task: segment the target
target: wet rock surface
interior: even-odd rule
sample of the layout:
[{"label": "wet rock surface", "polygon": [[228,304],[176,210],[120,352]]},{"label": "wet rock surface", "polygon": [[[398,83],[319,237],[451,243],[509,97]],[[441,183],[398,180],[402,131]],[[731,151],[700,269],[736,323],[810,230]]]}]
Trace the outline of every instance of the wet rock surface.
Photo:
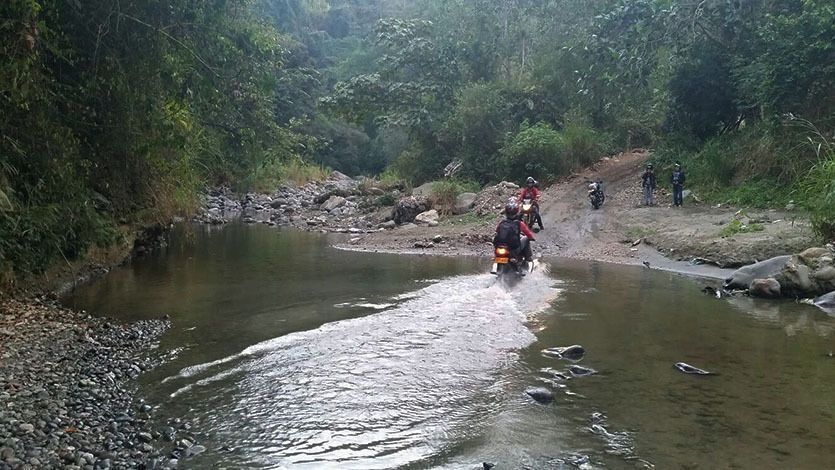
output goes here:
[{"label": "wet rock surface", "polygon": [[810,248],[798,254],[779,256],[741,268],[734,272],[725,281],[725,287],[733,289],[747,289],[750,294],[763,297],[811,297],[818,296],[835,290],[835,248],[831,244],[824,247],[818,247]]},{"label": "wet rock surface", "polygon": [[[70,469],[163,468],[175,466],[177,461],[162,453],[164,447],[156,445],[162,434],[153,428],[151,417],[153,406],[135,398],[135,378],[160,361],[149,352],[169,325],[167,319],[147,320],[125,325],[118,325],[103,319],[67,310],[45,300],[7,300],[0,305],[0,469],[66,468]],[[171,435],[183,433],[182,424]]]}]

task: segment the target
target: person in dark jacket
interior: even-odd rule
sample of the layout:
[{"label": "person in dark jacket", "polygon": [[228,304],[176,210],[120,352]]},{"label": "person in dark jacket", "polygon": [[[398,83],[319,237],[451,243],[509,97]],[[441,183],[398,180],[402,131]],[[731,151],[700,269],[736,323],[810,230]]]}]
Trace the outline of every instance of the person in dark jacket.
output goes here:
[{"label": "person in dark jacket", "polygon": [[683,187],[686,179],[685,174],[681,168],[681,163],[676,162],[671,178],[671,180],[673,191],[673,205],[679,207],[683,205]]},{"label": "person in dark jacket", "polygon": [[499,222],[493,241],[494,247],[504,243],[513,251],[522,253],[525,261],[529,262],[533,260],[530,242],[535,240],[533,232],[529,229],[525,223],[518,219],[519,209],[515,202],[509,202],[505,208],[505,219]]},{"label": "person in dark jacket", "polygon": [[643,192],[643,201],[644,205],[650,206],[655,205],[654,193],[656,186],[656,176],[653,169],[653,165],[651,164],[647,164],[645,172],[641,175]]}]

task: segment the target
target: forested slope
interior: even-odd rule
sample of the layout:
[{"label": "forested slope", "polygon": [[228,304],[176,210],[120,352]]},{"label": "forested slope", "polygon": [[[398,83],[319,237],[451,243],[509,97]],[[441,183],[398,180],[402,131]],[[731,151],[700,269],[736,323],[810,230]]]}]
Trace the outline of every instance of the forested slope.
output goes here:
[{"label": "forested slope", "polygon": [[835,120],[835,5],[825,0],[401,0],[243,0],[199,1],[9,0],[0,5],[0,272],[38,272],[56,260],[81,256],[90,245],[111,243],[120,223],[149,223],[190,209],[205,186],[227,184],[240,188],[266,187],[305,169],[301,162],[414,183],[437,179],[448,162],[462,160],[461,179],[478,183],[533,174],[546,181],[609,153],[635,147],[650,147],[662,169],[679,159],[704,198],[756,205],[782,204],[791,199],[804,203],[822,233],[832,235],[835,216],[835,153],[831,143]]}]

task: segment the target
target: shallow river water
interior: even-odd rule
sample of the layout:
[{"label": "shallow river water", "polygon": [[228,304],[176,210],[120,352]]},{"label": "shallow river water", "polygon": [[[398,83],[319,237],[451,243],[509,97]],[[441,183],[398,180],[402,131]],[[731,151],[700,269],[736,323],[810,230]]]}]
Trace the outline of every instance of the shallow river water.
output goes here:
[{"label": "shallow river water", "polygon": [[[139,393],[157,407],[158,418],[185,417],[193,421],[207,452],[182,463],[185,468],[325,468],[344,469],[481,468],[483,462],[497,463],[496,470],[522,468],[834,468],[835,452],[835,361],[827,353],[835,348],[835,319],[807,305],[736,298],[719,300],[700,293],[703,282],[649,269],[553,259],[516,285],[502,285],[487,273],[486,260],[364,254],[333,250],[329,237],[230,224],[225,227],[182,227],[167,248],[76,292],[67,302],[74,307],[126,321],[170,315],[174,324],[160,345],[173,359],[144,377]],[[599,371],[595,375],[574,378],[565,370],[573,363],[541,355],[542,348],[580,344],[587,352],[578,364]],[[538,404],[525,394],[527,387],[547,387],[557,394],[553,404]],[[711,376],[686,376],[672,366],[681,361],[717,373]]]}]

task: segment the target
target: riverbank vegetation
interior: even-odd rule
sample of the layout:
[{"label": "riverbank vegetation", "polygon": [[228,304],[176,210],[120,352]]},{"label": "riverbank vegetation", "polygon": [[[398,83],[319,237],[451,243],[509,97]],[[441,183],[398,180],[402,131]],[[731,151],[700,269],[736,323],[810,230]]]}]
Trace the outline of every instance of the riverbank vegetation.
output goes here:
[{"label": "riverbank vegetation", "polygon": [[[652,148],[662,170],[681,160],[688,173],[688,183],[705,200],[763,206],[796,203],[810,212],[821,235],[834,236],[832,134],[835,129],[835,7],[825,0],[790,0],[737,2],[689,0],[251,0],[146,2],[9,0],[0,9],[0,272],[38,272],[57,260],[79,257],[92,245],[113,243],[120,225],[162,221],[193,208],[204,186],[267,189],[284,181],[317,178],[327,168],[413,185],[441,178],[447,163],[460,160],[459,181],[482,183],[533,174],[545,182],[590,163],[600,155],[640,147]],[[450,200],[449,187],[439,186],[438,195]]]}]

